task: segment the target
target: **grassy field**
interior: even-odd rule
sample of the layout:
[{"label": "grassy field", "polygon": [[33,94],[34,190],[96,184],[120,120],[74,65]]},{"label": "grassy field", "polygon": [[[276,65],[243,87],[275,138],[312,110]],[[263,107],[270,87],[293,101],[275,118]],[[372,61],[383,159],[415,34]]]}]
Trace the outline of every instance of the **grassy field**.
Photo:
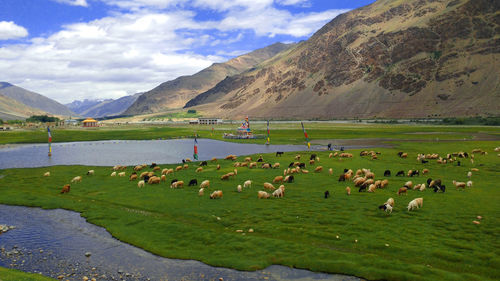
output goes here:
[{"label": "grassy field", "polygon": [[[397,149],[385,148],[375,149],[381,153],[377,160],[359,156],[359,150],[353,150],[354,157],[349,159],[329,158],[327,152],[318,152],[321,161],[315,165],[308,165],[309,152],[300,152],[310,174],[295,174],[295,183],[286,183],[286,197],[258,200],[257,193],[265,182],[271,182],[293,159],[296,153],[287,153],[282,157],[263,155],[265,161],[272,163],[279,162],[282,168],[275,170],[239,168],[236,178],[221,182],[220,176],[234,169],[232,161],[218,160],[222,170],[217,171],[213,162],[200,173],[195,173],[196,163],[191,163],[189,168],[168,176],[167,182],[174,178],[188,182],[193,178],[212,181],[208,191],[221,190],[225,193],[223,199],[209,200],[207,191],[204,196],[198,196],[199,187],[172,189],[165,183],[137,188],[137,181],[129,182],[130,166],[126,172],[128,177],[110,177],[111,167],[62,166],[28,169],[12,169],[0,170],[0,203],[6,204],[70,209],[80,212],[89,222],[105,227],[118,239],[165,257],[199,260],[211,265],[247,270],[262,269],[274,263],[317,271],[354,275],[372,280],[500,280],[500,239],[500,211],[498,183],[500,179],[500,159],[493,150],[500,143],[491,141],[433,142],[399,142]],[[460,137],[490,129],[479,127],[450,129],[446,127],[388,127],[378,126],[366,128],[344,126],[340,135],[346,138],[353,136],[396,138],[424,130],[444,136],[452,135],[443,132],[456,132]],[[367,168],[373,170],[376,179],[383,179],[384,170],[390,169],[393,174],[386,189],[378,189],[375,193],[358,192],[351,182],[337,182],[338,176],[345,168],[356,169]],[[443,154],[480,148],[487,151],[487,155],[476,154],[474,165],[467,159],[460,159],[461,163],[438,164],[434,159],[423,165],[415,160],[417,153],[436,153]],[[421,192],[411,190],[407,196],[397,196],[396,192],[408,179],[416,183],[424,183],[428,177],[441,179],[447,188],[445,193],[435,193],[429,189]],[[467,173],[472,168],[479,168],[472,175],[473,187],[458,191],[452,186],[452,180],[467,181]],[[398,170],[430,169],[429,175],[411,178],[394,176]],[[410,212],[406,210],[407,203],[417,197],[424,197],[423,208]],[[77,175],[83,175],[83,182],[71,184],[70,194],[60,194],[61,187]],[[390,196],[395,199],[394,212],[389,215],[378,209]],[[327,138],[335,138],[338,132],[329,132],[319,126],[307,132]],[[253,180],[253,186],[238,194],[236,186],[248,179]],[[398,151],[408,152],[409,156],[406,160],[397,156]],[[411,138],[427,138],[430,134],[411,134]],[[311,172],[319,165],[325,167],[322,173]],[[480,226],[472,223],[479,215],[483,217]],[[84,176],[88,169],[95,169],[95,176]],[[331,198],[323,199],[324,190],[329,190]],[[353,188],[350,197],[345,192],[346,186]],[[51,177],[41,177],[46,170],[51,172]],[[284,138],[285,132],[278,131],[274,134]],[[328,168],[333,168],[333,176],[327,173]],[[160,165],[164,168],[177,165]]]},{"label": "grassy field", "polygon": [[[477,134],[488,134],[500,137],[500,131],[499,127],[483,126],[449,126],[415,125],[362,124],[314,123],[306,123],[305,126],[313,144],[320,139],[356,139],[377,138],[403,140],[455,140],[474,139]],[[103,140],[139,140],[179,138],[194,137],[195,133],[202,138],[209,138],[223,141],[223,133],[233,133],[240,124],[235,122],[234,124],[215,125],[212,133],[212,126],[192,125],[133,125],[113,126],[94,128],[51,128],[53,142],[65,142]],[[304,137],[300,123],[271,123],[271,144],[304,144]],[[0,132],[0,144],[17,143],[42,143],[47,142],[47,131],[43,128],[37,129],[6,131]],[[266,125],[261,123],[254,123],[250,126],[255,134],[267,135]],[[229,140],[235,142],[256,143],[263,144],[266,140],[259,139],[255,140]]]},{"label": "grassy field", "polygon": [[0,267],[0,281],[21,281],[19,280],[26,281],[52,281],[57,279],[50,278],[46,277],[39,274],[34,274],[22,272],[17,270]]}]

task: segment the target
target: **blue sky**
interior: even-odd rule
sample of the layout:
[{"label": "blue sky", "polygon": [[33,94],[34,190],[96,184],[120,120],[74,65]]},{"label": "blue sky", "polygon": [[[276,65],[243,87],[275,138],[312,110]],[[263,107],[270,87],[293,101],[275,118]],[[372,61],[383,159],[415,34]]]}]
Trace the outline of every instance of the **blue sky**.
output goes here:
[{"label": "blue sky", "polygon": [[375,2],[373,0],[154,0],[0,0],[0,81],[5,81],[39,93],[64,103],[77,99],[116,98],[126,95],[149,90],[161,83],[183,75],[193,74],[215,62],[223,62],[235,56],[278,42],[295,42],[308,39],[313,33],[339,14]]}]

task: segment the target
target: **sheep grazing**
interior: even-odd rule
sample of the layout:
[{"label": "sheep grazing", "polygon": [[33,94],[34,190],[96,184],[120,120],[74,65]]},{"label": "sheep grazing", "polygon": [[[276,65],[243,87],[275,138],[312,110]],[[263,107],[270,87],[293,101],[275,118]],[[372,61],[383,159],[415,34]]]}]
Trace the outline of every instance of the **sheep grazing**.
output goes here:
[{"label": "sheep grazing", "polygon": [[419,191],[423,191],[427,188],[426,187],[425,183],[424,183],[420,185]]},{"label": "sheep grazing", "polygon": [[201,196],[205,195],[204,194],[204,188],[200,188],[198,195]]},{"label": "sheep grazing", "polygon": [[300,171],[304,174],[308,174],[310,172],[308,170],[304,169],[303,169]]},{"label": "sheep grazing", "polygon": [[139,177],[139,178],[143,179],[144,177],[149,175],[149,172],[145,171],[147,172],[142,172]]},{"label": "sheep grazing", "polygon": [[236,158],[236,155],[229,155],[225,157],[224,160],[234,160],[232,161],[236,160],[237,156]]},{"label": "sheep grazing", "polygon": [[403,176],[404,178],[404,172],[405,171],[401,170],[397,172],[396,176]]},{"label": "sheep grazing", "polygon": [[182,188],[184,184],[184,182],[182,181],[177,181],[171,184],[171,188]]},{"label": "sheep grazing", "polygon": [[270,198],[270,194],[264,191],[258,191],[258,199],[266,199]]},{"label": "sheep grazing", "polygon": [[81,182],[82,181],[82,177],[81,176],[78,176],[74,177],[71,181],[71,183]]},{"label": "sheep grazing", "polygon": [[65,193],[69,193],[70,189],[70,185],[69,184],[65,184],[67,185],[64,185],[60,193],[62,194]]},{"label": "sheep grazing", "polygon": [[398,196],[402,194],[408,195],[407,194],[407,190],[409,190],[405,187],[401,187],[398,191],[397,194]]},{"label": "sheep grazing", "polygon": [[235,162],[234,164],[233,162],[233,167],[240,167],[241,165],[241,163],[239,162]]},{"label": "sheep grazing", "polygon": [[211,160],[211,162],[217,162],[217,158],[215,157],[214,156]]},{"label": "sheep grazing", "polygon": [[203,171],[203,169],[204,168],[200,167],[198,168],[197,168],[195,172],[198,173]]},{"label": "sheep grazing", "polygon": [[273,190],[274,192],[275,188],[271,183],[265,182],[263,185],[265,189]]},{"label": "sheep grazing", "polygon": [[175,169],[176,172],[182,170],[183,168],[183,166],[177,166]]},{"label": "sheep grazing", "polygon": [[229,174],[225,174],[221,176],[221,180],[228,180],[230,176]]},{"label": "sheep grazing", "polygon": [[370,184],[368,188],[368,192],[375,192],[376,188],[375,184]]},{"label": "sheep grazing", "polygon": [[125,172],[122,172],[118,173],[118,176],[121,177],[125,177],[126,175],[126,173]]},{"label": "sheep grazing", "polygon": [[388,204],[392,207],[394,207],[394,199],[393,198],[389,198],[384,204]]},{"label": "sheep grazing", "polygon": [[346,187],[346,190],[345,188],[347,195],[349,195],[351,194],[351,188],[350,187]]},{"label": "sheep grazing", "polygon": [[261,168],[266,169],[270,169],[271,167],[272,166],[268,163],[264,163],[266,164],[262,164]]},{"label": "sheep grazing", "polygon": [[138,165],[134,167],[134,171],[139,171],[143,169],[143,166],[142,165]]},{"label": "sheep grazing", "polygon": [[144,187],[145,186],[145,182],[146,181],[142,180],[140,181],[139,181],[137,185],[138,185],[138,188]]},{"label": "sheep grazing", "polygon": [[385,180],[382,180],[380,184],[380,188],[384,188],[388,186],[389,181],[387,179],[383,179]]},{"label": "sheep grazing", "polygon": [[471,178],[472,174],[472,172],[470,171],[467,173],[467,177],[470,178]]},{"label": "sheep grazing", "polygon": [[310,165],[314,165],[315,164],[315,160],[310,160],[309,163]]},{"label": "sheep grazing", "polygon": [[295,182],[294,181],[294,176],[292,175],[288,175],[290,176],[286,176],[284,180],[284,182],[291,183]]},{"label": "sheep grazing", "polygon": [[94,170],[89,170],[86,175],[91,176],[89,175],[94,175],[95,171],[94,173]]},{"label": "sheep grazing", "polygon": [[194,186],[198,185],[198,183],[197,179],[191,179],[188,185],[189,186]]},{"label": "sheep grazing", "polygon": [[116,176],[117,173],[116,172],[112,172],[110,176],[112,177]]},{"label": "sheep grazing", "polygon": [[161,180],[161,178],[160,177],[152,176],[154,177],[150,177],[148,181],[148,184],[160,184]]},{"label": "sheep grazing", "polygon": [[280,168],[280,163],[274,163],[272,166],[273,169]]},{"label": "sheep grazing", "polygon": [[327,157],[332,158],[333,157],[333,153],[329,153],[329,156]]},{"label": "sheep grazing", "polygon": [[166,175],[161,175],[160,179],[161,179],[162,182],[165,182],[166,180]]},{"label": "sheep grazing", "polygon": [[242,187],[243,186],[239,185],[237,187],[237,192],[241,193],[242,191]]},{"label": "sheep grazing", "polygon": [[297,154],[299,155],[297,155],[293,158],[298,161],[300,160],[301,156],[302,155]]},{"label": "sheep grazing", "polygon": [[235,169],[233,170],[234,176],[238,174],[238,173],[237,169]]},{"label": "sheep grazing", "polygon": [[218,163],[216,169],[219,170],[220,170],[221,167]]},{"label": "sheep grazing", "polygon": [[207,166],[208,165],[207,161],[203,161],[199,164],[200,168],[202,166]]},{"label": "sheep grazing", "polygon": [[113,171],[117,171],[120,170],[121,166],[122,165],[115,165],[112,169]]},{"label": "sheep grazing", "polygon": [[473,182],[471,181],[469,181],[466,183],[467,187],[472,187],[473,186]]},{"label": "sheep grazing", "polygon": [[162,169],[158,166],[155,166],[153,169],[153,171],[159,171]]},{"label": "sheep grazing", "polygon": [[49,177],[50,176],[50,172],[45,172],[43,176],[45,177]]},{"label": "sheep grazing", "polygon": [[423,169],[422,172],[423,176],[424,175],[429,173],[429,169]]},{"label": "sheep grazing", "polygon": [[284,180],[283,176],[277,176],[273,179],[273,183],[282,183]]},{"label": "sheep grazing", "polygon": [[409,202],[408,207],[408,211],[416,209],[423,206],[423,198],[417,198]]},{"label": "sheep grazing", "polygon": [[366,180],[365,178],[361,177],[354,179],[353,182],[356,187],[358,187],[362,185]]},{"label": "sheep grazing", "polygon": [[188,164],[184,164],[183,167],[183,169],[188,169],[189,168]]},{"label": "sheep grazing", "polygon": [[385,212],[392,213],[392,208],[393,210],[392,206],[386,203],[387,204],[384,204],[378,207],[380,209],[384,210]]},{"label": "sheep grazing", "polygon": [[327,189],[324,193],[324,197],[326,200],[329,196],[330,198],[330,194],[328,190]]},{"label": "sheep grazing", "polygon": [[211,194],[210,195],[210,199],[215,199],[224,197],[223,196],[223,192],[221,190],[217,190],[215,191]]},{"label": "sheep grazing", "polygon": [[322,166],[319,166],[315,168],[314,172],[315,172],[317,173],[322,172],[323,168]]},{"label": "sheep grazing", "polygon": [[129,181],[133,181],[137,179],[138,178],[137,174],[131,174],[129,177]]},{"label": "sheep grazing", "polygon": [[252,181],[251,180],[247,180],[248,181],[245,181],[243,186],[245,187],[243,188],[250,188],[252,183]]},{"label": "sheep grazing", "polygon": [[284,185],[282,185],[272,193],[273,197],[282,198],[284,197],[285,188]]},{"label": "sheep grazing", "polygon": [[406,188],[411,189],[413,186],[413,182],[411,181],[407,181],[404,185],[404,187],[408,187]]},{"label": "sheep grazing", "polygon": [[255,162],[251,162],[248,167],[248,168],[252,169],[250,168],[256,168],[257,167],[257,163]]},{"label": "sheep grazing", "polygon": [[277,151],[275,156],[278,157],[276,156],[280,156],[281,157],[284,153],[285,152]]},{"label": "sheep grazing", "polygon": [[454,180],[453,179],[453,183],[456,187],[456,189],[463,188],[461,189],[465,189],[466,185],[466,183],[464,182],[458,182]]},{"label": "sheep grazing", "polygon": [[251,162],[252,160],[252,158],[251,157],[247,157],[243,160],[246,162]]},{"label": "sheep grazing", "polygon": [[344,182],[345,180],[345,174],[341,174],[339,177],[338,181],[340,182]]}]

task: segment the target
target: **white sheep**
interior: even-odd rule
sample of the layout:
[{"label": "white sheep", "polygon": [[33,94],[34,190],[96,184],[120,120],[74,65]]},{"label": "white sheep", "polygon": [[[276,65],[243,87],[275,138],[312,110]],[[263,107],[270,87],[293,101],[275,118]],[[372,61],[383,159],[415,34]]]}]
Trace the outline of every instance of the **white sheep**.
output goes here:
[{"label": "white sheep", "polygon": [[145,186],[145,182],[146,181],[142,180],[138,182],[138,188],[144,187]]},{"label": "white sheep", "polygon": [[123,177],[125,177],[125,172],[122,172],[118,173],[118,176]]},{"label": "white sheep", "polygon": [[471,181],[469,181],[466,183],[467,187],[472,187],[473,186],[473,182]]},{"label": "white sheep", "polygon": [[472,174],[472,172],[470,171],[467,173],[467,177],[470,178],[471,178]]},{"label": "white sheep", "polygon": [[209,180],[205,180],[200,184],[200,188],[209,188],[210,184],[210,181]]},{"label": "white sheep", "polygon": [[116,172],[112,172],[111,175],[111,177],[115,177],[117,173]]},{"label": "white sheep", "polygon": [[74,177],[71,181],[71,183],[76,182],[81,182],[82,181],[82,177],[81,176],[78,176]]},{"label": "white sheep", "polygon": [[94,170],[89,170],[87,173],[87,175],[94,175]]},{"label": "white sheep", "polygon": [[247,180],[248,181],[245,181],[243,186],[245,187],[243,188],[247,188],[251,187],[252,181],[251,180]]},{"label": "white sheep", "polygon": [[408,211],[416,209],[423,206],[423,198],[417,198],[409,202],[408,207]]},{"label": "white sheep", "polygon": [[243,186],[239,185],[237,187],[237,192],[241,193],[242,191],[242,187]]},{"label": "white sheep", "polygon": [[50,176],[50,172],[46,172],[46,174],[45,172],[43,176],[45,177],[49,177]]},{"label": "white sheep", "polygon": [[199,196],[203,196],[204,194],[204,188],[200,188],[199,192]]}]

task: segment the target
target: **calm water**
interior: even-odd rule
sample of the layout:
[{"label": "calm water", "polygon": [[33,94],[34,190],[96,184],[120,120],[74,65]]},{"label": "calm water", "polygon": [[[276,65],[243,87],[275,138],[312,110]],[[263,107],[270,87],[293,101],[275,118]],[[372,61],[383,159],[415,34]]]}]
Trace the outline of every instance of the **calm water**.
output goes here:
[{"label": "calm water", "polygon": [[[178,140],[110,141],[75,142],[65,143],[52,143],[52,156],[48,158],[48,144],[5,145],[0,147],[0,169],[11,168],[38,167],[57,165],[94,165],[99,166],[130,165],[148,163],[178,163],[185,158],[193,158],[194,139],[179,139]],[[198,146],[199,160],[208,160],[214,157],[221,158],[230,154],[241,155],[247,155],[257,153],[272,153],[278,151],[300,151],[307,150],[306,145],[262,145],[225,142],[207,139],[198,139]],[[324,149],[324,146],[313,147],[312,149]]]},{"label": "calm water", "polygon": [[[38,273],[56,278],[64,274],[64,280],[82,280],[83,276],[94,277],[98,280],[218,280],[222,277],[224,281],[231,280],[361,280],[350,276],[317,273],[275,265],[259,271],[251,272],[240,271],[224,268],[212,267],[197,261],[169,259],[156,256],[143,250],[116,240],[103,228],[88,223],[78,213],[59,209],[53,210],[45,210],[38,208],[0,205],[0,224],[14,225],[16,228],[0,235],[0,266]],[[92,255],[88,257],[84,256],[88,251]]]}]

